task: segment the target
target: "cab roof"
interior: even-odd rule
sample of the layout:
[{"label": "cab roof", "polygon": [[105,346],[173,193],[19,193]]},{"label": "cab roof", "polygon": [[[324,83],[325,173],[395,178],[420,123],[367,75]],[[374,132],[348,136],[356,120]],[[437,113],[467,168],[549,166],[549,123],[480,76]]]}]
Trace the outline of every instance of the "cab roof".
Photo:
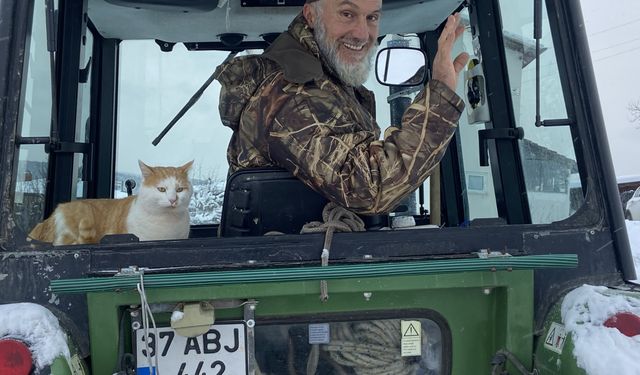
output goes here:
[{"label": "cab roof", "polygon": [[[244,41],[262,41],[265,34],[279,33],[287,29],[288,25],[301,10],[301,0],[293,0],[298,5],[288,5],[292,0],[88,0],[88,16],[97,30],[103,37],[123,40],[156,39],[168,42],[220,42],[220,34],[237,33],[246,35]],[[384,0],[383,5],[383,16],[381,20],[380,31],[381,35],[393,33],[413,33],[434,30],[465,0]],[[285,5],[271,6],[259,6],[270,1]]]}]

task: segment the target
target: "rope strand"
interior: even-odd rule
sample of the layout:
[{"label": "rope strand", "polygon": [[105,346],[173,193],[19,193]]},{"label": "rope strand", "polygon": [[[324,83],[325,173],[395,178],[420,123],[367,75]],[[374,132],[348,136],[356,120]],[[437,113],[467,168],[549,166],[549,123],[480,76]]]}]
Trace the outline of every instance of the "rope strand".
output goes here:
[{"label": "rope strand", "polygon": [[[354,213],[330,201],[324,208],[322,215],[324,222],[315,221],[305,224],[300,233],[325,233],[324,244],[321,256],[321,266],[324,267],[328,266],[331,246],[334,232],[346,232],[365,231],[364,223],[361,218]],[[326,280],[320,280],[320,298],[322,302],[326,302],[329,298],[328,291],[328,285]]]}]

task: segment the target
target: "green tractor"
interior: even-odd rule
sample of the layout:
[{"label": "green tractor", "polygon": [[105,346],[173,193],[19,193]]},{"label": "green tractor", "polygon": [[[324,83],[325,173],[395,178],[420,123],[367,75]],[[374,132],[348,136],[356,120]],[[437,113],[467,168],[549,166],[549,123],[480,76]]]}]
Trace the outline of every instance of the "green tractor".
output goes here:
[{"label": "green tractor", "polygon": [[[377,94],[376,118],[381,127],[395,123],[429,76],[439,34],[448,16],[459,11],[466,30],[454,48],[472,55],[456,89],[467,104],[455,135],[434,174],[390,214],[363,218],[366,231],[334,233],[328,247],[325,233],[300,233],[302,224],[320,218],[325,201],[285,170],[265,169],[227,173],[226,148],[232,132],[222,125],[217,104],[220,84],[212,79],[215,68],[231,56],[261,53],[301,10],[301,0],[2,0],[0,6],[0,374],[160,374],[164,375],[311,374],[585,374],[585,367],[574,352],[575,336],[562,315],[565,296],[587,284],[606,287],[597,291],[603,295],[637,300],[640,296],[628,240],[578,0],[384,0],[376,64],[365,86]],[[58,246],[27,240],[27,234],[60,203],[82,198],[118,198],[137,193],[139,161],[175,166],[194,159],[190,237],[184,240],[140,241],[133,235],[109,235],[98,244]],[[616,310],[612,317],[637,328],[638,315]],[[628,333],[628,325],[613,322],[612,327]]]}]

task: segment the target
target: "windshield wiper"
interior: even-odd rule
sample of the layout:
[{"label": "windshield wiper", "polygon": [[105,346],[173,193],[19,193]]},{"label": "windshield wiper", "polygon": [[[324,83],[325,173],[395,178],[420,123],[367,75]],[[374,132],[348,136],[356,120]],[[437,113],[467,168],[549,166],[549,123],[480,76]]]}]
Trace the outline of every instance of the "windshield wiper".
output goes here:
[{"label": "windshield wiper", "polygon": [[[186,112],[198,101],[204,92],[212,82],[216,79],[216,75],[215,71],[194,94],[184,106],[180,110],[174,117],[170,122],[152,142],[153,146],[157,146],[163,138],[171,129],[175,125],[179,119],[183,117]],[[223,62],[223,64],[227,62],[233,58],[238,52],[231,52]]]}]

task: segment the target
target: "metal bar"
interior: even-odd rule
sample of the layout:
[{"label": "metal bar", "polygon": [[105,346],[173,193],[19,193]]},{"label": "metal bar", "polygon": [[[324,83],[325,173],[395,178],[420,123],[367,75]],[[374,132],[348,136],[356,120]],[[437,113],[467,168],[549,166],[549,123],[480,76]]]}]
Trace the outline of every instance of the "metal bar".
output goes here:
[{"label": "metal bar", "polygon": [[[420,275],[440,273],[482,271],[504,271],[546,268],[576,268],[578,260],[577,254],[559,254],[555,255],[509,256],[499,257],[428,261],[340,265],[328,267],[312,267],[252,269],[234,271],[168,274],[146,274],[145,283],[148,288],[180,287],[210,285],[221,285],[272,282],[305,281],[327,279],[341,279],[412,275]],[[56,293],[78,293],[134,289],[138,280],[138,276],[116,276],[118,277],[102,278],[55,280],[51,282],[51,290]]]},{"label": "metal bar", "polygon": [[246,333],[247,361],[248,375],[255,375],[257,371],[256,370],[257,364],[255,356],[255,312],[257,301],[255,300],[248,300],[244,306],[244,319],[246,327],[247,332]]},{"label": "metal bar", "polygon": [[15,141],[16,145],[35,145],[40,144],[47,145],[51,143],[51,138],[49,137],[27,137],[17,136]]}]

